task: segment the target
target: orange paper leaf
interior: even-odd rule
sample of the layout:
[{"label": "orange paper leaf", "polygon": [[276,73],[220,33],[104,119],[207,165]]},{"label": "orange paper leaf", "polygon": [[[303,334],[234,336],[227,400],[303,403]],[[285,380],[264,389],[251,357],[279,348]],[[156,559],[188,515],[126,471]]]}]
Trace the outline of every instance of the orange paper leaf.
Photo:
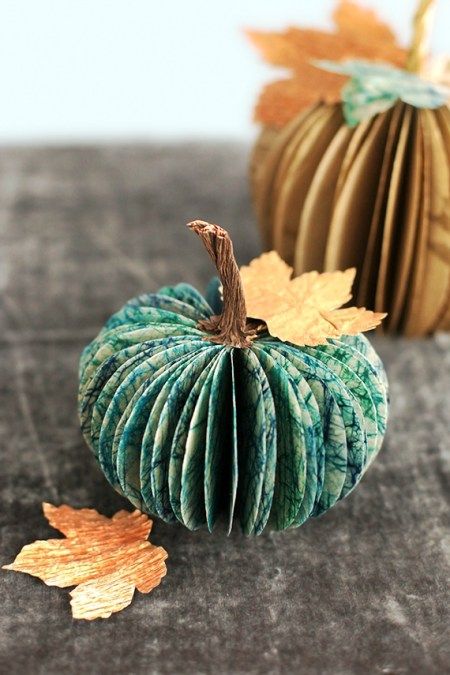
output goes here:
[{"label": "orange paper leaf", "polygon": [[255,259],[247,266],[241,267],[241,277],[244,290],[248,316],[265,322],[269,332],[273,337],[302,346],[314,346],[326,343],[327,338],[337,338],[342,335],[352,335],[372,329],[378,325],[386,315],[355,307],[339,308],[351,299],[351,289],[356,271],[353,267],[343,272],[329,272],[325,273],[309,272],[292,279],[293,269],[286,264],[274,250]]},{"label": "orange paper leaf", "polygon": [[369,58],[368,53],[371,48],[377,53],[376,59],[380,53],[389,54],[391,59],[398,59],[398,65],[403,64],[406,50],[399,48],[396,35],[389,25],[381,20],[375,11],[366,7],[362,7],[356,2],[349,0],[342,0],[337,5],[333,13],[333,21],[336,27],[336,32],[342,40],[357,41],[360,48],[364,42],[367,51],[365,57]]},{"label": "orange paper leaf", "polygon": [[64,534],[66,538],[37,541],[24,547],[13,562],[2,568],[26,573],[38,577],[48,585],[63,587],[77,585],[70,594],[73,618],[85,619],[106,618],[131,604],[135,588],[144,593],[148,593],[159,584],[166,571],[165,561],[168,553],[161,547],[154,546],[147,540],[152,526],[152,521],[137,510],[133,512],[119,511],[111,519],[103,516],[93,509],[74,509],[66,505],[58,507],[44,503],[43,511],[50,524]]},{"label": "orange paper leaf", "polygon": [[[343,60],[349,58],[388,62],[399,67],[404,67],[406,60],[406,50],[399,46],[391,28],[377,17],[376,13],[349,0],[340,0],[333,14],[334,31],[324,31],[291,27],[281,32],[247,31],[248,36],[260,51],[267,62],[273,65],[289,69],[292,73],[292,77],[272,83],[264,89],[255,108],[255,118],[257,122],[276,127],[282,127],[292,119],[304,108],[314,102],[321,100],[332,103],[340,101],[340,92],[345,79],[338,75],[325,72],[311,65],[311,61],[323,59]],[[283,106],[283,101],[287,103],[287,108]]]},{"label": "orange paper leaf", "polygon": [[[318,100],[318,93],[316,85],[318,69],[311,65],[305,63],[299,71],[299,76],[270,83],[263,88],[255,107],[255,119],[269,126],[277,128],[284,126],[297,116],[301,109],[315,104]],[[322,89],[320,100],[327,103],[334,103],[340,100],[341,89],[347,78],[324,70],[319,77]]]}]

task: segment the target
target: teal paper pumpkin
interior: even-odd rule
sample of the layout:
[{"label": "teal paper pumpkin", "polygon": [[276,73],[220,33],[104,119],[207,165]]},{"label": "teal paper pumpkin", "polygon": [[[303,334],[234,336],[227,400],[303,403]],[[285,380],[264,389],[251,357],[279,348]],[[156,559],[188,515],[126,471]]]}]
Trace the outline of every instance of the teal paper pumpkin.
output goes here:
[{"label": "teal paper pumpkin", "polygon": [[[357,483],[380,449],[386,427],[387,409],[387,382],[382,363],[367,339],[362,334],[341,337],[316,347],[297,346],[272,337],[265,331],[259,333],[251,323],[245,336],[227,315],[227,306],[237,268],[234,261],[218,268],[223,286],[223,312],[217,316],[221,303],[217,282],[209,286],[208,301],[192,286],[183,283],[132,299],[112,317],[82,354],[80,365],[79,411],[83,434],[109,482],[137,508],[172,523],[180,522],[192,530],[205,526],[211,531],[218,520],[225,518],[229,531],[234,520],[238,520],[245,534],[260,534],[266,526],[280,530],[301,525],[311,516],[320,515],[348,494]],[[217,265],[218,241],[202,232],[203,223],[194,224]]]}]

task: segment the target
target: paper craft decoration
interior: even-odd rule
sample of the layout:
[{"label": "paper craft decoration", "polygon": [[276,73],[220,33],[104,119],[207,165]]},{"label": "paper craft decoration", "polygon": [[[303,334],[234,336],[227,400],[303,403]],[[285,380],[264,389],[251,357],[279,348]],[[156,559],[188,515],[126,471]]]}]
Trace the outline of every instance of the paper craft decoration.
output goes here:
[{"label": "paper craft decoration", "polygon": [[148,593],[159,584],[166,573],[165,561],[167,554],[165,550],[150,543],[148,538],[153,522],[145,515],[136,510],[132,513],[120,510],[111,519],[101,515],[94,509],[74,509],[66,505],[58,507],[43,503],[44,514],[51,526],[63,533],[65,538],[37,541],[24,547],[11,564],[3,566],[4,569],[22,572],[38,577],[48,585],[61,587],[76,586],[70,593],[73,618],[80,619],[108,618],[112,613],[120,611],[131,603],[136,588],[143,593]]},{"label": "paper craft decoration", "polygon": [[[328,271],[357,267],[355,293],[358,304],[389,312],[382,329],[412,336],[429,334],[437,330],[450,330],[450,112],[447,106],[448,90],[437,84],[424,81],[417,75],[425,64],[432,0],[422,0],[416,13],[412,46],[408,53],[399,47],[390,28],[376,19],[372,13],[344,0],[339,4],[334,17],[337,30],[314,41],[315,32],[292,28],[280,34],[252,33],[252,37],[272,64],[289,66],[295,72],[292,78],[264,91],[256,108],[256,117],[264,126],[253,153],[251,168],[252,194],[265,246],[276,250],[298,275],[311,270]],[[311,98],[299,93],[300,82],[317,101],[305,109]],[[323,61],[330,53],[342,63]],[[304,73],[316,72],[316,84]],[[277,114],[278,108],[287,110],[287,118]],[[355,60],[355,56],[376,62]]]},{"label": "paper craft decoration", "polygon": [[[259,534],[268,526],[279,530],[300,525],[311,516],[323,513],[355,487],[381,447],[387,419],[387,381],[381,361],[360,330],[367,330],[381,321],[383,315],[340,307],[348,298],[354,271],[325,276],[314,274],[290,282],[291,270],[275,255],[254,260],[240,275],[226,230],[197,220],[189,225],[201,238],[221,277],[210,285],[207,299],[186,282],[161,288],[156,294],[146,294],[131,300],[110,318],[95,340],[85,348],[80,361],[79,410],[83,434],[111,485],[141,510],[154,514],[171,523],[179,522],[192,530],[206,526],[210,531],[221,518],[229,531],[236,518],[245,534]],[[280,341],[269,332],[273,325],[279,334],[298,343]]]},{"label": "paper craft decoration", "polygon": [[345,77],[337,73],[317,69],[314,61],[331,58],[337,61],[356,59],[389,63],[400,68],[405,67],[408,51],[400,46],[392,29],[377,16],[375,12],[350,0],[338,0],[332,16],[333,31],[324,31],[292,27],[280,32],[248,30],[247,35],[269,64],[289,70],[289,76],[266,85],[261,92],[255,107],[255,121],[266,127],[280,129],[296,118],[301,111],[320,101],[333,104],[341,102],[341,90],[346,81]]},{"label": "paper craft decoration", "polygon": [[351,299],[351,289],[355,277],[356,269],[349,269],[344,272],[323,273],[311,272],[292,279],[293,270],[273,251],[262,255],[240,270],[248,315],[263,319],[271,336],[301,346],[315,346],[327,344],[328,338],[337,338],[344,334],[353,335],[373,329],[386,317],[385,313],[377,314],[363,308],[349,307],[344,309],[340,308]]}]

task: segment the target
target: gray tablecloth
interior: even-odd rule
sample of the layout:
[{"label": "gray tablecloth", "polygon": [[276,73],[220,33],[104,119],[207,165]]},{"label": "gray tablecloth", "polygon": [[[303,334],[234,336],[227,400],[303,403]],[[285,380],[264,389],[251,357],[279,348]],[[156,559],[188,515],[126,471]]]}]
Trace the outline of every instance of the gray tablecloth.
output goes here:
[{"label": "gray tablecloth", "polygon": [[[298,530],[247,539],[235,531],[232,535],[197,533],[155,522],[153,540],[169,550],[168,577],[149,597],[137,593],[132,606],[111,618],[90,623],[71,619],[67,589],[49,588],[31,576],[0,572],[0,671],[12,673],[449,673],[448,622],[450,343],[445,336],[425,341],[375,339],[390,376],[392,404],[389,433],[379,458],[356,492],[325,516],[311,521]],[[81,349],[97,332],[104,320],[129,297],[182,279],[202,288],[213,271],[200,242],[183,224],[196,217],[218,222],[231,230],[240,263],[258,253],[258,239],[249,201],[246,177],[247,147],[224,144],[186,146],[108,147],[53,149],[3,149],[0,154],[0,323],[1,563],[9,562],[26,542],[55,535],[41,514],[41,501],[94,507],[109,515],[127,505],[107,484],[81,438],[76,413],[77,367]]]}]

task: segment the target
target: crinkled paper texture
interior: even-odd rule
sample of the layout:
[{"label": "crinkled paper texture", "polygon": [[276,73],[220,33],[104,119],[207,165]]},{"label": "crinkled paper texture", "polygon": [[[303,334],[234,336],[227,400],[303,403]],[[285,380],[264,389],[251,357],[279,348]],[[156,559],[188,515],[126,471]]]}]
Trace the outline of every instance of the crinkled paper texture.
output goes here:
[{"label": "crinkled paper texture", "polygon": [[136,588],[143,593],[148,593],[159,584],[166,571],[165,561],[167,554],[164,549],[153,545],[147,540],[153,523],[146,515],[137,511],[131,512],[119,511],[111,519],[101,515],[93,509],[74,509],[66,505],[58,507],[43,503],[44,513],[50,524],[64,534],[66,538],[37,541],[24,547],[13,562],[3,568],[36,576],[49,585],[62,587],[77,586],[70,594],[73,617],[79,619],[108,618],[111,614],[122,610],[131,603]]},{"label": "crinkled paper texture", "polygon": [[352,335],[371,330],[381,323],[385,313],[375,313],[364,308],[348,307],[342,308],[351,298],[351,289],[356,273],[356,269],[318,274],[315,270],[292,279],[293,269],[286,264],[274,250],[260,256],[241,269],[241,274],[248,315],[265,322],[271,335],[283,341],[302,346],[315,346],[327,343],[328,338],[338,338],[343,335]]}]

